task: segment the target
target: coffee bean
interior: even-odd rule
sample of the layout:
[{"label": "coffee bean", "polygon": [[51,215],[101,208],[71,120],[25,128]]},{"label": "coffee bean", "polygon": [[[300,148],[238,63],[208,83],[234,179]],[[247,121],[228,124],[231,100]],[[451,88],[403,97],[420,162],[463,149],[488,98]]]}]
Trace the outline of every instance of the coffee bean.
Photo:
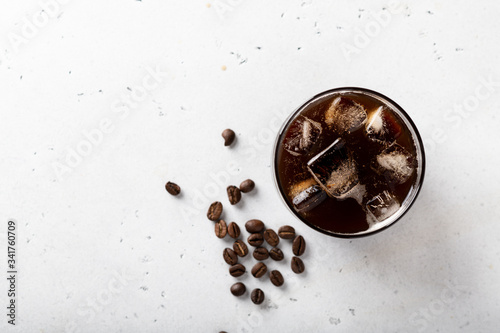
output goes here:
[{"label": "coffee bean", "polygon": [[264,233],[264,237],[268,244],[272,246],[272,247],[276,247],[279,243],[279,238],[275,231],[272,229],[266,229]]},{"label": "coffee bean", "polygon": [[236,239],[240,236],[240,229],[238,225],[235,222],[231,222],[228,226],[228,233],[231,238]]},{"label": "coffee bean", "polygon": [[224,138],[224,146],[230,146],[233,142],[235,138],[235,133],[233,130],[229,129],[225,129],[222,133],[222,137]]},{"label": "coffee bean", "polygon": [[240,296],[244,294],[246,290],[246,286],[242,283],[241,282],[237,282],[232,285],[230,289],[231,293],[235,296]]},{"label": "coffee bean", "polygon": [[237,204],[241,199],[241,195],[240,188],[239,190],[236,186],[232,186],[232,185],[227,187],[227,193],[230,204],[233,205]]},{"label": "coffee bean", "polygon": [[270,279],[273,284],[273,285],[278,286],[278,287],[283,285],[284,283],[284,279],[282,275],[279,271],[275,270],[274,270],[270,272]]},{"label": "coffee bean", "polygon": [[252,275],[256,278],[260,278],[260,277],[264,276],[267,271],[267,267],[264,263],[260,262],[258,262],[258,263],[254,265],[251,271]]},{"label": "coffee bean", "polygon": [[220,202],[216,201],[210,205],[207,215],[208,219],[214,221],[218,221],[221,215],[223,210],[223,206]]},{"label": "coffee bean", "polygon": [[283,239],[293,239],[295,236],[295,230],[293,227],[286,225],[281,227],[280,227],[278,231],[278,235]]},{"label": "coffee bean", "polygon": [[246,179],[248,180],[245,180],[240,184],[239,188],[243,193],[247,193],[253,190],[255,186],[255,183],[250,179]]},{"label": "coffee bean", "polygon": [[301,274],[305,269],[303,261],[299,258],[297,257],[293,257],[291,261],[291,268],[293,272],[297,274]]},{"label": "coffee bean", "polygon": [[263,247],[258,247],[254,249],[253,256],[256,260],[260,260],[259,261],[268,259],[269,255],[269,253],[267,249]]},{"label": "coffee bean", "polygon": [[260,289],[256,288],[258,289],[254,289],[251,294],[251,299],[254,304],[260,304],[264,301],[265,297],[265,296],[264,292]]},{"label": "coffee bean", "polygon": [[306,248],[306,243],[303,237],[301,236],[297,236],[294,240],[292,246],[292,250],[295,256],[301,256],[304,252]]},{"label": "coffee bean", "polygon": [[238,257],[235,251],[229,248],[225,248],[223,252],[223,257],[226,263],[230,265],[234,265],[238,263]]},{"label": "coffee bean", "polygon": [[240,240],[236,240],[233,245],[233,249],[239,257],[245,257],[248,253],[248,248],[246,244],[242,241]]},{"label": "coffee bean", "polygon": [[263,231],[264,227],[264,223],[260,220],[256,219],[252,219],[252,220],[247,221],[245,225],[246,230],[250,233],[257,233]]},{"label": "coffee bean", "polygon": [[263,235],[260,233],[252,233],[247,239],[248,244],[254,247],[257,247],[263,244],[264,240]]},{"label": "coffee bean", "polygon": [[176,184],[172,182],[167,182],[165,186],[167,192],[172,195],[175,196],[177,196],[181,191],[180,187]]},{"label": "coffee bean", "polygon": [[272,259],[276,261],[280,261],[284,259],[284,255],[282,251],[278,248],[272,248],[269,252],[269,254]]},{"label": "coffee bean", "polygon": [[240,264],[235,264],[229,268],[230,275],[234,277],[238,277],[244,274],[246,270],[244,265]]},{"label": "coffee bean", "polygon": [[215,233],[218,238],[223,238],[226,236],[227,232],[227,226],[225,221],[223,220],[218,220],[220,221],[215,224]]}]

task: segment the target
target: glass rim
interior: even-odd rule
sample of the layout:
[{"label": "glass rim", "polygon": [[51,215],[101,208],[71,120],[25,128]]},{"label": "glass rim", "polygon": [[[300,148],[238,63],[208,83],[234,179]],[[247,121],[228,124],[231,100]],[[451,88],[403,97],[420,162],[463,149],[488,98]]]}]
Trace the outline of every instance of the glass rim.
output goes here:
[{"label": "glass rim", "polygon": [[[317,94],[310,98],[291,113],[284,121],[277,134],[274,144],[272,154],[272,172],[275,185],[283,202],[290,212],[297,218],[311,228],[322,233],[333,237],[344,238],[359,238],[375,234],[384,230],[398,222],[405,215],[415,202],[419,194],[423,184],[426,165],[425,151],[422,139],[416,125],[406,111],[399,105],[391,99],[380,93],[366,88],[356,87],[340,87],[327,90]],[[417,178],[397,212],[383,221],[376,224],[380,227],[355,233],[339,233],[323,229],[309,222],[295,211],[292,205],[287,199],[278,178],[278,156],[281,137],[294,119],[310,104],[329,95],[344,93],[355,93],[357,92],[364,94],[375,98],[390,106],[393,111],[400,116],[407,127],[415,144],[416,148],[418,168]]]}]

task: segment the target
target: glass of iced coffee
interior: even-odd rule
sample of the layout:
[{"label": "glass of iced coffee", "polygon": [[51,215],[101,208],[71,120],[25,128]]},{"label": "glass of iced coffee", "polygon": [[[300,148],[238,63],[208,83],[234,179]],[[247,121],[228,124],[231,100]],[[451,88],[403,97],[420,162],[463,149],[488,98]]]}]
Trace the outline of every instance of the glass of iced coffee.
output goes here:
[{"label": "glass of iced coffee", "polygon": [[383,230],[400,219],[415,201],[423,182],[425,167],[424,147],[416,126],[405,111],[393,101],[379,93],[367,89],[350,87],[330,90],[315,96],[298,108],[286,121],[278,134],[273,155],[274,163],[274,176],[277,187],[286,205],[302,221],[311,227],[328,235],[340,237],[354,237],[365,236]]}]

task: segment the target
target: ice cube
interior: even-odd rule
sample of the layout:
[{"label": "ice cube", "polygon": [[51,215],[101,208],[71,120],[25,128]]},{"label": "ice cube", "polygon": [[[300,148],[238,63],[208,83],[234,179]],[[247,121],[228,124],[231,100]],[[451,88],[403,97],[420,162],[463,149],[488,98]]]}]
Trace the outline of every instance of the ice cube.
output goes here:
[{"label": "ice cube", "polygon": [[321,203],[327,198],[327,194],[323,190],[316,182],[313,178],[311,178],[293,185],[290,194],[293,197],[292,202],[296,210],[300,212],[306,212],[311,210],[316,207]]},{"label": "ice cube", "polygon": [[303,116],[299,116],[292,124],[289,130],[287,135],[284,140],[284,146],[286,150],[294,156],[298,156],[310,152],[315,144],[318,140],[320,136],[322,129],[321,124],[308,118]]},{"label": "ice cube", "polygon": [[408,151],[398,144],[394,143],[380,153],[372,163],[372,169],[379,174],[384,176],[389,185],[401,184],[407,181],[412,175],[415,169],[415,159]]},{"label": "ice cube", "polygon": [[370,217],[375,219],[376,221],[381,222],[394,214],[399,210],[400,204],[397,200],[394,195],[387,191],[384,191],[379,194],[366,203],[366,209],[369,215],[368,221]]},{"label": "ice cube", "polygon": [[308,170],[321,187],[324,189],[329,196],[339,199],[344,199],[348,197],[348,193],[359,181],[357,171],[357,167],[352,155],[345,146],[345,142],[339,138],[324,150],[310,160],[307,164]]},{"label": "ice cube", "polygon": [[348,198],[352,198],[361,205],[366,194],[366,186],[361,184],[362,183],[358,183],[350,190],[344,195],[346,199]]},{"label": "ice cube", "polygon": [[346,97],[340,96],[333,100],[325,114],[325,122],[331,127],[332,127],[340,134],[347,132],[352,132],[362,127],[365,122],[366,122],[367,116],[366,112],[363,106]]},{"label": "ice cube", "polygon": [[368,119],[366,125],[367,136],[372,140],[379,141],[390,144],[394,142],[402,133],[402,128],[399,122],[391,111],[385,106],[381,106],[375,110],[368,115]]}]

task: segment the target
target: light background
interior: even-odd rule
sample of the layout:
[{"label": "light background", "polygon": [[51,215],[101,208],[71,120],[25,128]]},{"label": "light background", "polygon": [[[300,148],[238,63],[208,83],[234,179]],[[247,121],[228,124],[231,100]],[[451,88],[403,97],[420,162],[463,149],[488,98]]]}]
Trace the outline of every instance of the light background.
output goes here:
[{"label": "light background", "polygon": [[[1,309],[6,307],[6,223],[10,218],[18,221],[18,325],[12,329],[2,313],[0,331],[18,332],[320,332],[495,332],[500,324],[499,129],[500,67],[498,63],[500,23],[498,1],[402,1],[392,8],[389,1],[337,1],[154,0],[25,1],[2,1],[0,15],[0,179]],[[270,167],[272,146],[277,127],[293,109],[318,92],[340,86],[361,86],[384,93],[406,109],[420,130],[427,149],[427,172],[423,190],[410,212],[396,225],[374,237],[352,240],[329,238],[310,229],[292,217],[280,200],[274,186]],[[262,307],[228,293],[233,280],[220,253],[231,242],[215,238],[212,224],[205,216],[209,202],[222,200],[227,219],[243,225],[249,218],[259,218],[272,228],[291,223],[308,242],[303,276],[294,275],[286,264],[268,263],[284,273],[287,287],[280,289],[250,276],[243,279],[249,289],[261,286],[268,298]],[[258,189],[235,207],[228,207],[224,186],[252,177]],[[120,100],[140,95],[142,83],[155,68],[162,72],[160,85],[145,92],[143,100],[126,109]],[[221,131],[229,126],[237,132],[237,144],[229,150],[222,145]],[[104,119],[112,129],[89,146],[85,133],[95,133]],[[163,190],[166,180],[176,181],[183,189],[182,197],[172,197]],[[87,155],[66,165],[70,152],[87,148]],[[40,28],[25,28],[38,17]],[[282,246],[290,260],[290,244]],[[243,260],[249,270],[254,259]],[[43,9],[42,2],[57,4]]]}]

